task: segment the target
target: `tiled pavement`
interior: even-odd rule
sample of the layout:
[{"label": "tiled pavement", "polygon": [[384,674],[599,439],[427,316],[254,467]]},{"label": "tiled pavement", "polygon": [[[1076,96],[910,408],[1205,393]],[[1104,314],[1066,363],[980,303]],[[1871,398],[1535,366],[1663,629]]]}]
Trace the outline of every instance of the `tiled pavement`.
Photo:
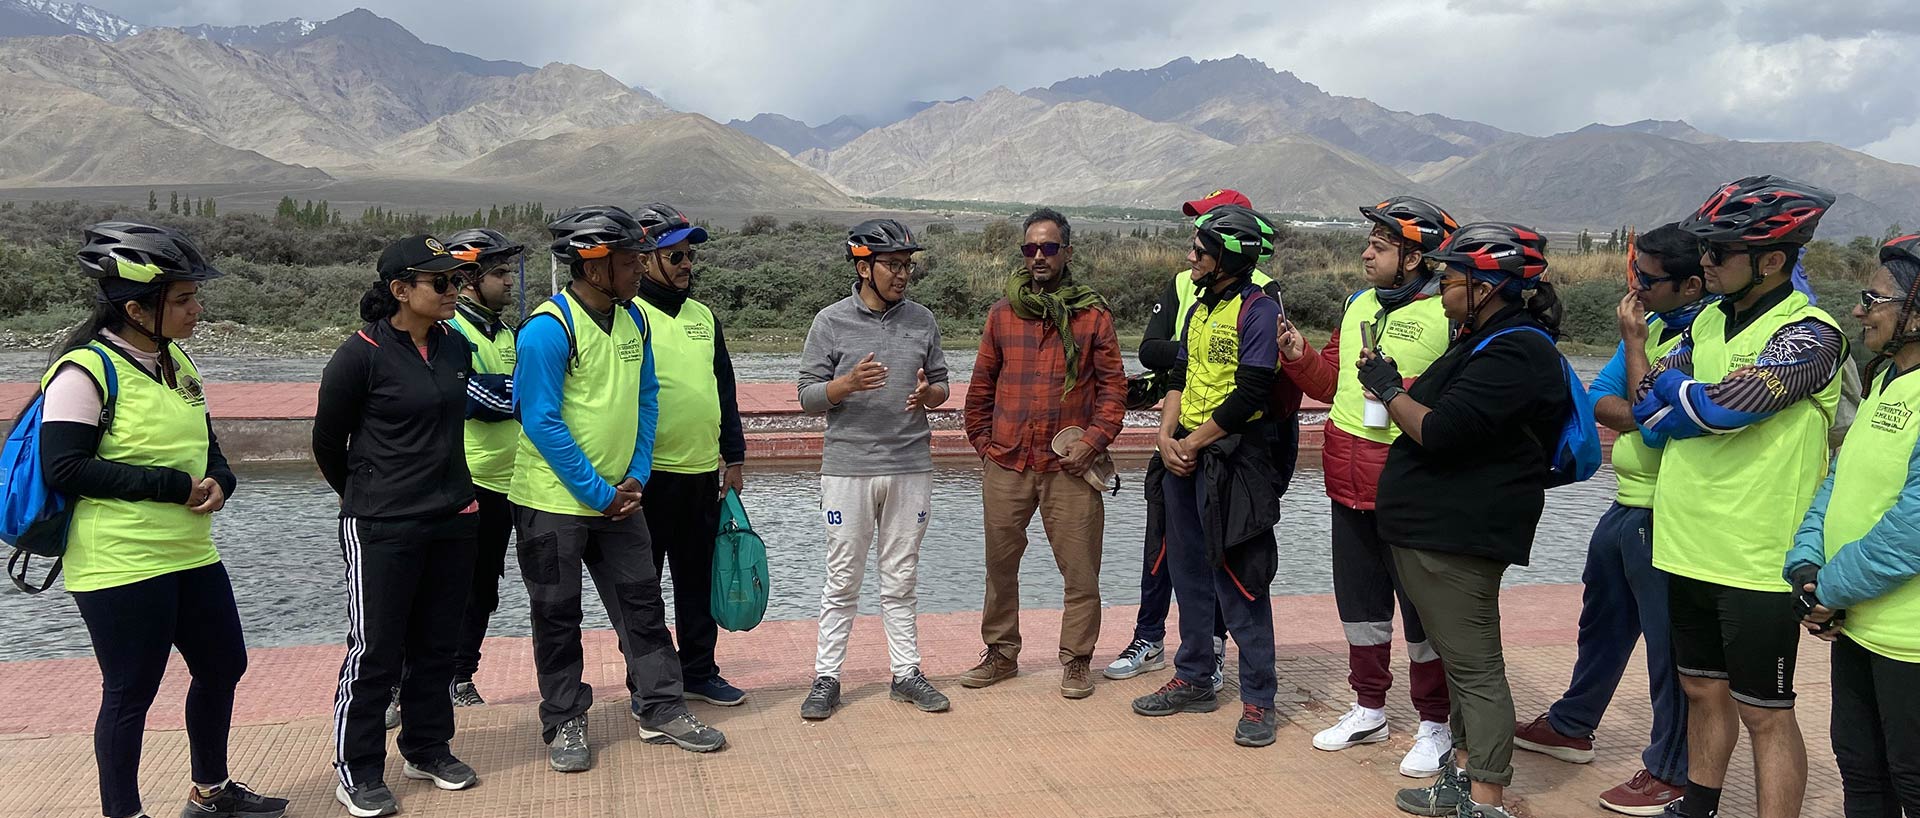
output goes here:
[{"label": "tiled pavement", "polygon": [[[1238,708],[1152,720],[1131,715],[1126,702],[1168,679],[1166,671],[1123,682],[1099,681],[1095,696],[1078,702],[1059,698],[1052,644],[1058,629],[1058,611],[1027,611],[1023,675],[988,690],[964,690],[951,681],[978,651],[977,613],[922,616],[921,638],[927,669],[955,701],[950,714],[922,714],[886,699],[884,646],[876,619],[859,620],[846,674],[848,704],[830,721],[808,724],[796,716],[812,664],[813,622],[771,622],[749,633],[722,635],[720,663],[751,694],[747,705],[730,710],[695,704],[696,713],[728,733],[732,746],[707,757],[641,743],[619,700],[619,669],[610,633],[589,634],[590,678],[602,695],[592,714],[597,769],[569,777],[547,771],[538,737],[527,639],[490,639],[479,684],[493,705],[461,711],[455,750],[481,773],[484,782],[471,792],[444,793],[401,778],[392,757],[389,777],[407,815],[426,816],[1131,816],[1393,816],[1398,760],[1410,742],[1404,729],[1389,743],[1332,754],[1311,750],[1309,738],[1347,705],[1344,648],[1329,597],[1278,599],[1282,728],[1275,747],[1246,750],[1230,743]],[[0,817],[97,815],[89,729],[99,682],[87,660],[0,663],[0,689],[12,692],[0,721]],[[297,799],[292,816],[341,816],[331,796],[329,707],[338,646],[257,650],[241,691],[232,751],[234,774],[266,791]],[[1600,815],[1593,796],[1633,774],[1650,716],[1637,660],[1599,737],[1599,759],[1579,767],[1520,752],[1515,795],[1535,818]],[[1573,656],[1571,637],[1578,607],[1577,585],[1510,589],[1504,601],[1509,670],[1522,720],[1539,712],[1564,686]],[[179,807],[187,764],[178,713],[187,678],[177,659],[152,715],[142,770],[149,811],[162,816]],[[1839,814],[1838,782],[1826,737],[1828,689],[1824,646],[1808,640],[1800,657],[1800,718],[1815,763],[1805,815],[1817,818]],[[1728,815],[1752,814],[1751,763],[1743,749],[1735,760],[1726,802]],[[1134,609],[1115,606],[1103,617],[1102,659],[1127,638]],[[1389,697],[1396,727],[1411,726],[1413,715],[1398,691]]]}]

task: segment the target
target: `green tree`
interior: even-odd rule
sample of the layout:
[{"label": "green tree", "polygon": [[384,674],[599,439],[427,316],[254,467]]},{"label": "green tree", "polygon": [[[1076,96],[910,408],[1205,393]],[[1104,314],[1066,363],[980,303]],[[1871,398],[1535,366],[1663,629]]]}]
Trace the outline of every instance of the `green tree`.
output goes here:
[{"label": "green tree", "polygon": [[169,213],[172,215],[180,215],[180,198],[178,192],[175,191],[170,193]]},{"label": "green tree", "polygon": [[157,211],[158,207],[157,197],[156,192],[150,189],[147,206],[147,210],[150,212]]}]

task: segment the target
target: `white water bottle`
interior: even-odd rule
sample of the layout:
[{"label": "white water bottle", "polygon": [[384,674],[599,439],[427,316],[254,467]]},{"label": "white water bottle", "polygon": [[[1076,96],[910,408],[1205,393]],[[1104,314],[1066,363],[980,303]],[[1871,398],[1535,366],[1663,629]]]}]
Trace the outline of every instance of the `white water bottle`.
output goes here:
[{"label": "white water bottle", "polygon": [[1375,429],[1384,429],[1388,428],[1390,421],[1389,413],[1386,406],[1379,401],[1371,398],[1364,398],[1363,424],[1366,428]]}]

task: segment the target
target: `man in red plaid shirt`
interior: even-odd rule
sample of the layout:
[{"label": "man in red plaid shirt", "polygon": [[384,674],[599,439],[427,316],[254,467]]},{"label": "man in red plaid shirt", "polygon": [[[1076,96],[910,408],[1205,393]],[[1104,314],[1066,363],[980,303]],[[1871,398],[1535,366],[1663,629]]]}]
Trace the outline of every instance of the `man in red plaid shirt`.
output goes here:
[{"label": "man in red plaid shirt", "polygon": [[[1006,297],[992,306],[986,320],[963,412],[969,442],[984,458],[986,593],[982,616],[983,660],[960,678],[963,687],[985,687],[1016,675],[1020,647],[1018,570],[1028,542],[1026,528],[1038,509],[1065,586],[1059,657],[1065,668],[1060,692],[1067,698],[1084,698],[1094,692],[1089,668],[1100,624],[1099,574],[1105,511],[1101,495],[1084,476],[1121,431],[1127,385],[1111,313],[1101,295],[1071,279],[1071,228],[1065,216],[1045,207],[1026,218],[1022,267],[1009,278]],[[1061,456],[1051,449],[1055,435],[1072,426],[1085,431]]]}]

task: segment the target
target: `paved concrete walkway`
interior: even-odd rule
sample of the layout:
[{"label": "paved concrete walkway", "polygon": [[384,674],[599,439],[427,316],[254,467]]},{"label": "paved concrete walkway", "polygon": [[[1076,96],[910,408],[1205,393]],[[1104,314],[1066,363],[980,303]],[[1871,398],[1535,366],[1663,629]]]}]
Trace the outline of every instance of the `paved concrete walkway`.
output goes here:
[{"label": "paved concrete walkway", "polygon": [[[1392,793],[1411,782],[1396,773],[1415,719],[1399,687],[1389,697],[1396,733],[1392,742],[1334,754],[1312,750],[1309,738],[1348,706],[1344,647],[1330,596],[1278,599],[1281,732],[1276,746],[1247,750],[1230,742],[1238,710],[1231,680],[1218,713],[1147,719],[1131,714],[1127,703],[1169,679],[1167,670],[1120,683],[1099,679],[1095,696],[1078,702],[1060,699],[1055,651],[1059,611],[1028,611],[1021,677],[986,690],[965,690],[951,680],[972,663],[979,648],[977,613],[930,615],[920,618],[926,669],[955,701],[951,713],[925,715],[887,699],[884,642],[875,618],[859,620],[845,676],[847,705],[826,723],[805,723],[796,714],[811,674],[814,622],[778,622],[721,638],[720,665],[751,697],[730,710],[695,703],[695,713],[728,733],[730,747],[706,757],[640,742],[623,705],[619,664],[610,632],[588,634],[589,679],[600,695],[591,717],[597,769],[576,776],[549,772],[539,740],[528,639],[490,639],[478,682],[490,706],[461,710],[454,750],[484,778],[474,790],[449,794],[400,777],[398,757],[390,757],[388,777],[409,816],[636,816],[742,818],[749,816],[1395,816]],[[99,682],[90,659],[0,663],[0,689],[13,693],[0,716],[0,818],[97,815],[90,730]],[[330,707],[339,646],[258,649],[240,692],[231,756],[234,774],[263,791],[295,799],[292,816],[343,816],[332,798]],[[1638,754],[1651,718],[1637,659],[1597,740],[1600,757],[1584,767],[1518,752],[1515,789],[1521,812],[1537,818],[1600,815],[1594,796],[1639,770]],[[1579,586],[1511,588],[1503,600],[1509,671],[1523,721],[1543,710],[1564,687],[1570,671]],[[187,761],[179,714],[187,677],[177,658],[152,714],[142,769],[147,809],[157,817],[176,813],[184,796]],[[1801,654],[1799,714],[1814,765],[1805,816],[1839,815],[1839,786],[1827,738],[1828,689],[1825,646],[1808,639]],[[1752,814],[1751,761],[1742,744],[1726,794],[1727,815]],[[1129,637],[1134,609],[1108,608],[1102,630],[1102,662]]]}]

